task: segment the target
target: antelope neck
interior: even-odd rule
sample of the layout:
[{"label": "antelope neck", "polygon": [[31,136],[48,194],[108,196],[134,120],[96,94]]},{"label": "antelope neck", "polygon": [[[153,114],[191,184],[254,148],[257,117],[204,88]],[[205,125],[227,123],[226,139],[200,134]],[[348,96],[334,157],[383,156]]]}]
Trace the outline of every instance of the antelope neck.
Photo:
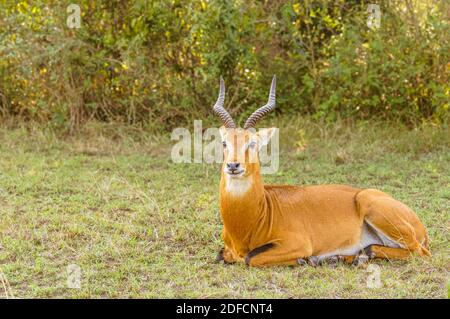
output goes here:
[{"label": "antelope neck", "polygon": [[264,206],[265,199],[263,183],[260,175],[250,176],[246,178],[233,178],[222,172],[220,197],[221,211],[223,222],[228,231],[237,237],[244,240],[248,239],[254,229],[256,224],[264,220],[266,204]]}]

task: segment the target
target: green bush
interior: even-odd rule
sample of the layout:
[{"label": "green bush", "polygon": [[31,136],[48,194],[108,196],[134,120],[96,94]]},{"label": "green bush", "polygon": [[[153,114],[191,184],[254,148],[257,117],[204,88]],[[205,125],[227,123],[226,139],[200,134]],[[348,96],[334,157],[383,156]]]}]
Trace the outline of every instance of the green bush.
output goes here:
[{"label": "green bush", "polygon": [[219,75],[224,75],[227,87],[226,107],[241,122],[258,106],[265,103],[272,74],[278,75],[278,114],[296,116],[307,113],[330,121],[345,117],[366,118],[375,117],[400,119],[408,123],[429,119],[439,122],[448,117],[449,98],[448,73],[450,32],[446,14],[449,5],[441,1],[381,1],[381,28],[371,30],[367,25],[367,1],[289,1],[285,3],[272,1],[258,2],[215,0],[152,1],[104,0],[97,1],[79,0],[82,16],[80,29],[69,29],[66,24],[68,6],[72,1],[8,1],[1,2],[0,39],[0,117],[39,121],[53,126],[73,129],[91,119],[132,123],[148,123],[168,128],[188,122],[195,118],[211,118],[211,107],[217,95]]}]

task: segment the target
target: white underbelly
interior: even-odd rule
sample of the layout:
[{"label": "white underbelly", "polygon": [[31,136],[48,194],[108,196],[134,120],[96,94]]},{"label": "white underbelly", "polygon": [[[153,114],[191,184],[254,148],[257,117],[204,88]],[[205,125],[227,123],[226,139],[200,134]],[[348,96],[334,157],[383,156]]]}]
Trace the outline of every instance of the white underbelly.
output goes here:
[{"label": "white underbelly", "polygon": [[355,245],[347,247],[342,248],[319,255],[318,254],[319,261],[329,258],[329,257],[338,255],[345,256],[354,256],[359,254],[362,249],[371,245],[380,245],[395,248],[403,248],[403,246],[398,243],[390,238],[368,222],[364,220],[360,241]]}]

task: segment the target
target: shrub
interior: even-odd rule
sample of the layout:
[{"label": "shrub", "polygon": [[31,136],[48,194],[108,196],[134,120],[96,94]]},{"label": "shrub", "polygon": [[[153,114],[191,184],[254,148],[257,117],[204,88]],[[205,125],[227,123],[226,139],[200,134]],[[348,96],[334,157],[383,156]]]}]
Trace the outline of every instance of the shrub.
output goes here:
[{"label": "shrub", "polygon": [[34,1],[5,1],[0,4],[2,12],[0,34],[0,114],[3,119],[11,117],[47,123],[52,126],[74,129],[89,119],[131,123],[147,123],[167,128],[209,116],[218,90],[218,77],[223,74],[227,87],[226,107],[241,121],[258,106],[265,103],[272,74],[278,75],[278,113],[293,116],[309,113],[316,117],[332,121],[340,117],[370,118],[375,117],[400,119],[406,122],[416,122],[426,118],[441,121],[448,117],[448,96],[449,26],[445,15],[449,6],[440,0],[419,2],[412,6],[411,1],[385,1],[381,3],[382,20],[380,29],[370,29],[367,25],[367,3],[362,1],[251,2],[218,0],[210,1],[127,1],[79,1],[82,17],[80,29],[69,29],[66,24],[68,2],[38,0]]}]

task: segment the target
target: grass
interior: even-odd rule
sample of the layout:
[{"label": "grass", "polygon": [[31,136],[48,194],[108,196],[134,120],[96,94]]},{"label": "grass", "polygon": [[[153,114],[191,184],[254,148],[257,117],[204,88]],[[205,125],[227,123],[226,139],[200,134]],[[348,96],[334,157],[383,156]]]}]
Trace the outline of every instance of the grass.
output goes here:
[{"label": "grass", "polygon": [[[175,164],[171,162],[169,134],[153,135],[139,130],[111,125],[88,124],[79,134],[63,137],[49,131],[31,128],[0,129],[0,297],[38,298],[181,297],[211,298],[222,297],[267,298],[447,298],[449,266],[448,258],[450,195],[450,130],[447,126],[439,127],[427,124],[413,130],[394,123],[373,123],[365,122],[322,125],[306,120],[295,119],[276,123],[281,129],[280,136],[281,156],[279,173],[264,177],[267,183],[317,184],[328,183],[342,183],[363,187],[376,187],[391,194],[414,209],[423,221],[429,232],[433,257],[429,259],[413,258],[410,262],[390,261],[376,261],[381,277],[381,288],[367,288],[367,281],[371,273],[368,269],[348,266],[252,269],[240,264],[229,266],[212,263],[221,246],[218,201],[219,166],[202,164]],[[81,289],[67,288],[67,266],[71,264],[80,265],[82,273]]]}]

